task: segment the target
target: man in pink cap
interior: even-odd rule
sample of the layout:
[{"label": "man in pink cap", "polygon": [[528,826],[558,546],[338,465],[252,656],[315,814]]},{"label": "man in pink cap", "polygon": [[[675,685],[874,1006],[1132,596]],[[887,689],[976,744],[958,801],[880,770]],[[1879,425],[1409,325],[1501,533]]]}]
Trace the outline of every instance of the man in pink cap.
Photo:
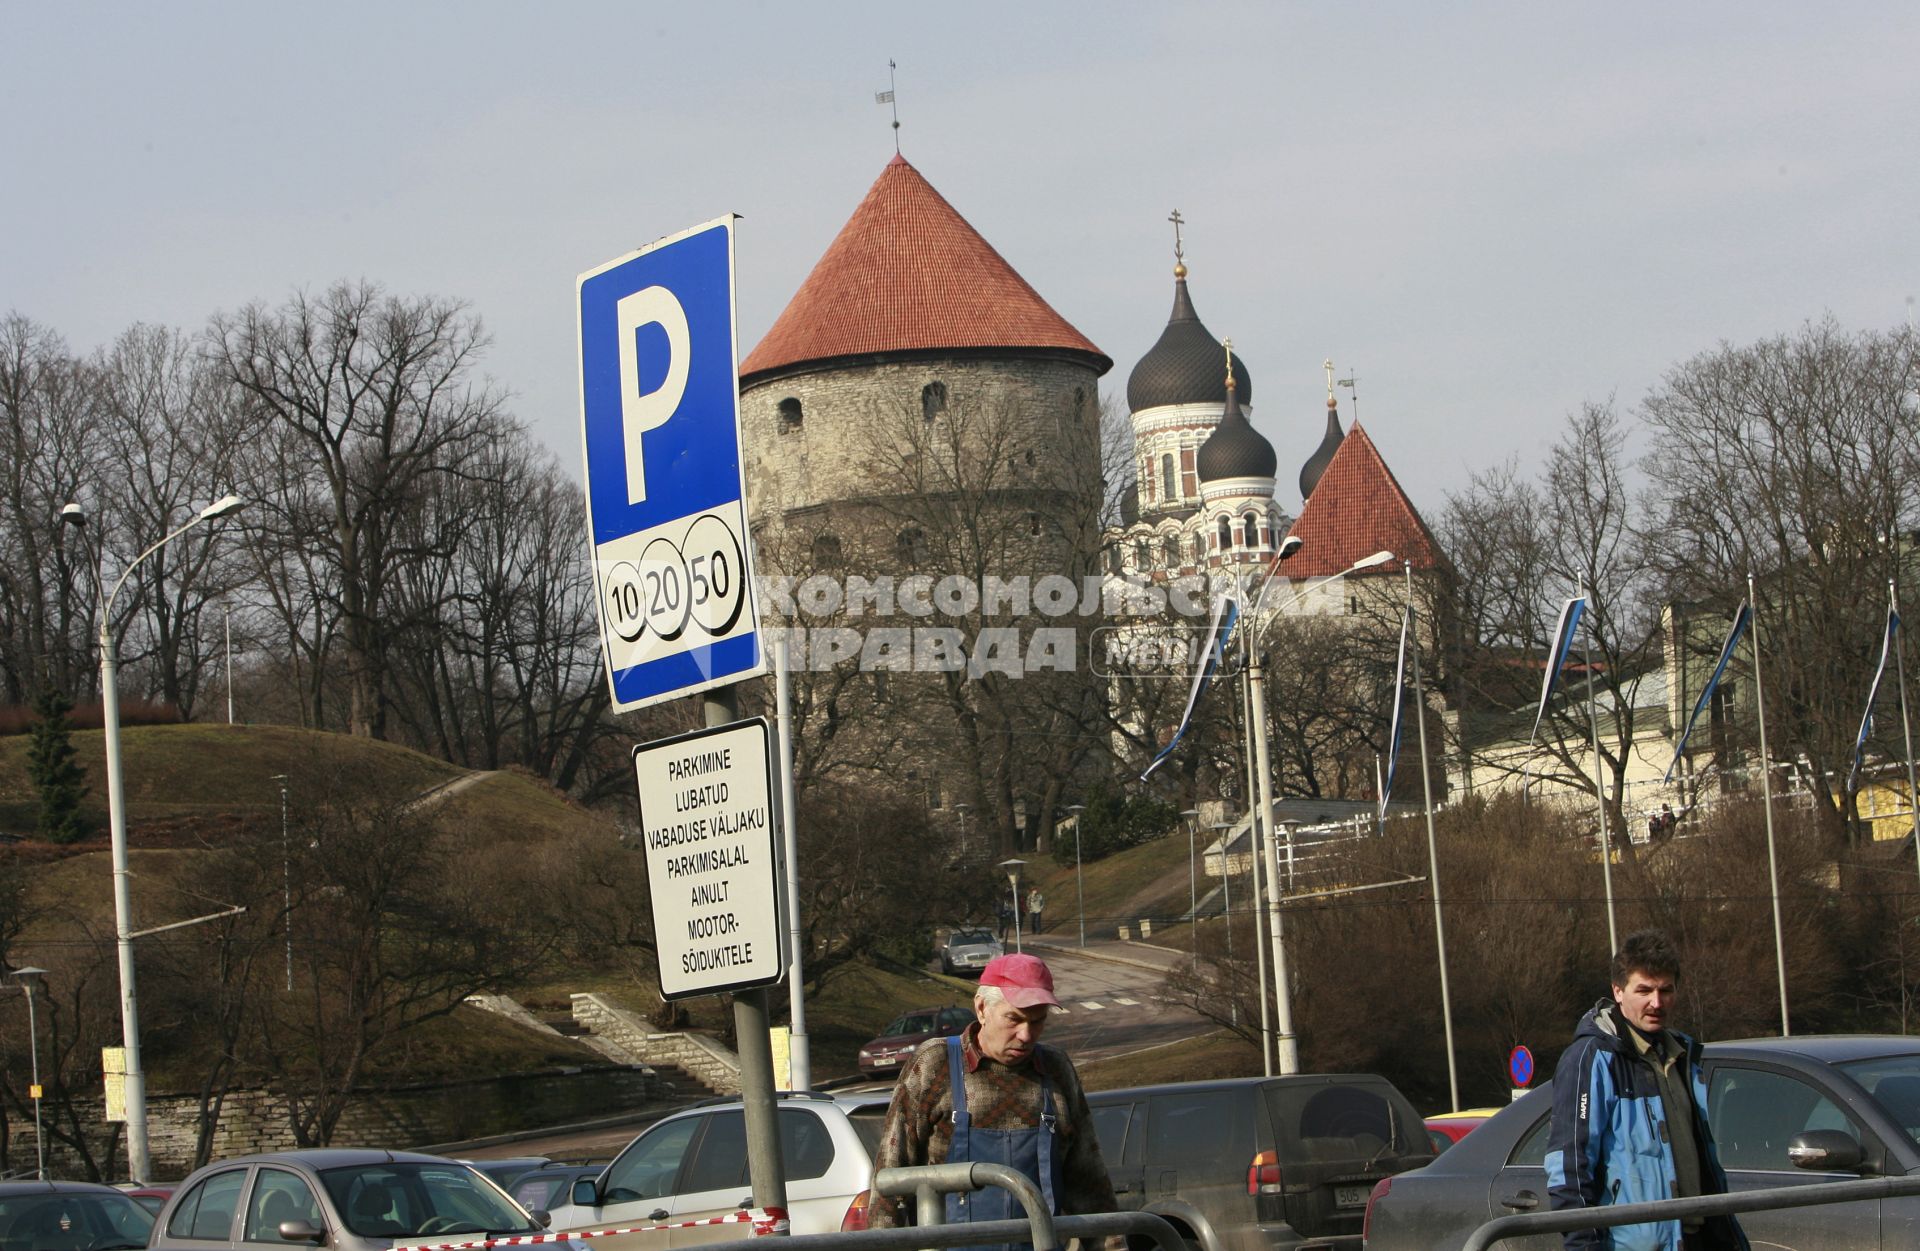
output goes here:
[{"label": "man in pink cap", "polygon": [[[1051,1009],[1059,1006],[1050,969],[1035,955],[1009,954],[992,959],[983,970],[973,1006],[977,1018],[959,1036],[925,1042],[899,1074],[875,1168],[981,1160],[1009,1165],[1032,1178],[1055,1216],[1116,1211],[1117,1205],[1077,1072],[1063,1052],[1039,1043]],[[946,1196],[946,1223],[1017,1219],[1025,1215],[1009,1191],[990,1189]],[[901,1201],[874,1195],[868,1215],[871,1227],[890,1228],[912,1223]],[[1124,1251],[1125,1237],[1108,1238],[1106,1251]]]}]

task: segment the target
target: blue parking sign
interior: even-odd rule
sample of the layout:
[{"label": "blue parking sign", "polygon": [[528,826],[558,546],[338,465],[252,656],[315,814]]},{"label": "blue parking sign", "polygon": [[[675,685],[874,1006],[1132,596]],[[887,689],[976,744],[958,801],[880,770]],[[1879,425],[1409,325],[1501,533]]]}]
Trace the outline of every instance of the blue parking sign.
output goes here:
[{"label": "blue parking sign", "polygon": [[753,588],[752,544],[747,522],[737,385],[732,216],[683,231],[579,276],[578,297],[583,445],[588,512],[603,647],[615,709],[622,712],[751,677],[766,671]]}]

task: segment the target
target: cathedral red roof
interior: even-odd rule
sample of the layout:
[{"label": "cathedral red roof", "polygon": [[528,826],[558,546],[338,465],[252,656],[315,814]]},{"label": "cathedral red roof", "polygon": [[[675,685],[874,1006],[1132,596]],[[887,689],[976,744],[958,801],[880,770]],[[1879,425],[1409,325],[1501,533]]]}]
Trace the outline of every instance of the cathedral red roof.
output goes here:
[{"label": "cathedral red roof", "polygon": [[775,323],[741,365],[742,378],[805,362],[874,354],[962,348],[1063,350],[1092,356],[1103,374],[1112,362],[1049,305],[903,157],[893,158]]},{"label": "cathedral red roof", "polygon": [[1362,558],[1382,549],[1392,550],[1396,559],[1378,572],[1398,573],[1402,561],[1410,560],[1415,571],[1438,569],[1446,564],[1436,541],[1357,420],[1330,460],[1289,533],[1304,540],[1299,553],[1282,566],[1287,577],[1294,580],[1338,574]]}]

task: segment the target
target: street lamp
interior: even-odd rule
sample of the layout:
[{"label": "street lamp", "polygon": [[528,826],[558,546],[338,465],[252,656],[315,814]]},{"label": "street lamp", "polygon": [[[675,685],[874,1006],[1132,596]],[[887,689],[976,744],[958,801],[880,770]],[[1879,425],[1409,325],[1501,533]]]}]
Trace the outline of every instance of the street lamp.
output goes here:
[{"label": "street lamp", "polygon": [[1233,919],[1231,913],[1231,875],[1232,869],[1230,851],[1226,836],[1232,828],[1232,822],[1218,821],[1211,826],[1217,832],[1221,851],[1223,894],[1223,916],[1226,926],[1227,964],[1229,988],[1230,1019],[1237,1028],[1237,995],[1234,991],[1235,976],[1233,942]]},{"label": "street lamp", "polygon": [[1076,804],[1068,806],[1068,811],[1073,814],[1076,856],[1076,889],[1079,918],[1079,945],[1084,948],[1085,944],[1084,896],[1082,876],[1081,835],[1081,823],[1085,805]]},{"label": "street lamp", "polygon": [[1012,893],[1015,941],[1016,952],[1022,951],[1021,928],[1021,912],[1020,877],[1025,861],[1017,858],[1011,858],[1000,863],[1000,867],[1006,872]]},{"label": "street lamp", "polygon": [[969,802],[956,802],[953,806],[960,819],[960,833],[961,853],[964,857],[968,853],[967,816],[971,806]]},{"label": "street lamp", "polygon": [[1185,820],[1189,835],[1190,903],[1188,918],[1190,933],[1190,945],[1197,956],[1197,877],[1195,859],[1195,832],[1199,811],[1196,807],[1181,811],[1179,815]]},{"label": "street lamp", "polygon": [[[1299,1073],[1297,1042],[1292,1026],[1289,979],[1278,896],[1280,878],[1277,842],[1269,836],[1265,846],[1266,874],[1269,885],[1266,903],[1276,1010],[1276,1031],[1281,1074],[1288,1075]],[[1264,821],[1269,820],[1273,809],[1271,772],[1269,763],[1264,682],[1265,652],[1256,647],[1256,639],[1246,638],[1242,641],[1251,659],[1246,670],[1249,689],[1252,751],[1257,763],[1257,809]],[[1393,559],[1392,551],[1382,550],[1355,561],[1343,571],[1311,581],[1272,609],[1276,616],[1320,586],[1355,572],[1385,564]],[[1260,627],[1257,621],[1249,626],[1249,634]],[[1262,586],[1262,601],[1268,587]]]},{"label": "street lamp", "polygon": [[35,988],[40,985],[47,973],[45,969],[30,966],[11,970],[11,975],[21,986],[27,998],[29,1021],[31,1068],[31,1095],[34,1106],[37,1160],[37,1178],[43,1181],[47,1179],[45,1149],[41,1113],[42,1090],[37,1059],[37,1029],[34,1002]]},{"label": "street lamp", "polygon": [[[144,1079],[139,1050],[139,1032],[132,947],[129,871],[125,818],[115,654],[111,621],[112,604],[126,581],[142,561],[195,526],[224,517],[244,507],[245,501],[229,493],[200,511],[193,518],[141,552],[123,570],[109,592],[104,590],[96,562],[89,561],[100,600],[99,641],[103,723],[106,756],[116,936],[117,942],[125,1068],[124,1088],[129,1172],[134,1180],[143,1184],[150,1179]],[[70,502],[61,509],[60,522],[84,529],[87,516],[79,504]]]}]

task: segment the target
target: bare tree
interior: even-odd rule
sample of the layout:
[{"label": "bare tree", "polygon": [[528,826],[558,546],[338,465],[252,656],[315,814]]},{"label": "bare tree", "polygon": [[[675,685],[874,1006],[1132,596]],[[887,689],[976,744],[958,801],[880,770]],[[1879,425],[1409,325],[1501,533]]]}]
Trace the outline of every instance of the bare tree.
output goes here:
[{"label": "bare tree", "polygon": [[208,343],[213,358],[259,416],[290,433],[301,464],[315,479],[319,522],[307,535],[325,554],[344,650],[350,733],[385,738],[391,702],[389,610],[401,573],[423,554],[407,540],[406,518],[439,479],[464,474],[501,416],[501,396],[474,373],[486,340],[479,324],[457,301],[389,296],[370,284],[340,284],[317,299],[298,293],[277,311],[257,305],[212,319]]}]

